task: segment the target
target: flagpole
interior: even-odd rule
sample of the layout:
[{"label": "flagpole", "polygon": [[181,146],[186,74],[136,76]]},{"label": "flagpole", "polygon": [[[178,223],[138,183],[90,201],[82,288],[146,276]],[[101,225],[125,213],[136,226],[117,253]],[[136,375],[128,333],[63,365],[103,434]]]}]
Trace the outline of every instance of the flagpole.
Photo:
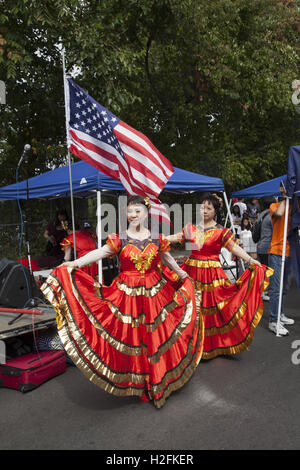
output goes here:
[{"label": "flagpole", "polygon": [[276,336],[281,336],[278,332],[280,320],[281,311],[282,303],[282,296],[283,286],[284,274],[285,262],[286,250],[287,234],[289,206],[289,199],[290,198],[286,197],[285,217],[284,224],[283,245],[281,264],[281,272],[280,281],[279,298],[277,316]]},{"label": "flagpole", "polygon": [[67,84],[65,66],[65,48],[63,48],[61,54],[62,52],[63,72],[64,92],[65,112],[66,130],[67,146],[68,158],[69,172],[70,188],[71,206],[72,228],[73,232],[74,254],[74,259],[77,259],[76,244],[75,226],[74,207],[73,194],[72,181],[71,160],[68,142],[69,138],[68,133],[69,124],[68,119],[68,109],[67,102],[68,104]]}]

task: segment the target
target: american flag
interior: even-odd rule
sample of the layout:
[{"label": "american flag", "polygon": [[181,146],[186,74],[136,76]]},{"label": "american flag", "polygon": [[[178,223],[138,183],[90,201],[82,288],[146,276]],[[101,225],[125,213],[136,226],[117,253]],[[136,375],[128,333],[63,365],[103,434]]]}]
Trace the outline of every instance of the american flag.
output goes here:
[{"label": "american flag", "polygon": [[150,197],[151,205],[150,215],[160,216],[170,223],[168,213],[158,197],[174,170],[172,165],[155,147],[147,137],[122,121],[92,98],[71,79],[67,78],[66,83],[67,90],[66,99],[68,135],[68,147],[73,154],[84,160],[102,172],[122,183],[128,194],[137,194]]}]

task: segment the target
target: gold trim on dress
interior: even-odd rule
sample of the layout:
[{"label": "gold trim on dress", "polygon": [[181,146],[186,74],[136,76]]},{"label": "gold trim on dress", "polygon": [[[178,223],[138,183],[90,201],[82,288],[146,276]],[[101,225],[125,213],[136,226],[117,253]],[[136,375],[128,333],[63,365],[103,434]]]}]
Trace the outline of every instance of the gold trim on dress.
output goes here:
[{"label": "gold trim on dress", "polygon": [[153,364],[158,362],[162,354],[166,352],[177,340],[190,323],[191,321],[193,310],[193,304],[192,300],[187,298],[183,291],[183,288],[176,292],[178,296],[179,292],[184,300],[184,314],[182,318],[179,323],[175,327],[175,328],[169,337],[164,343],[160,345],[156,353],[148,355],[148,360]]},{"label": "gold trim on dress", "polygon": [[200,260],[193,258],[187,258],[187,260],[183,263],[189,266],[200,268],[210,268],[212,267],[217,268],[217,267],[221,268],[221,262],[217,260]]},{"label": "gold trim on dress", "polygon": [[[117,236],[113,237],[110,235],[109,234],[106,242],[106,244],[108,244],[115,252],[115,254],[118,254],[121,245],[119,244],[119,249],[117,246],[114,241],[115,238],[117,241],[117,237],[120,238]],[[119,238],[119,242],[120,242],[120,240]]]},{"label": "gold trim on dress", "polygon": [[215,315],[219,314],[219,310],[218,308],[214,306],[210,307],[205,307],[201,306],[201,309],[202,313],[204,316]]},{"label": "gold trim on dress", "polygon": [[152,323],[146,323],[145,320],[146,316],[143,312],[136,317],[132,317],[131,315],[124,314],[118,307],[108,300],[106,301],[111,311],[118,319],[124,323],[129,324],[133,327],[137,327],[141,324],[145,324],[144,325],[148,331],[154,332],[157,328],[167,317],[172,310],[179,304],[173,299],[169,304],[163,307]]},{"label": "gold trim on dress", "polygon": [[[158,408],[162,407],[169,395],[175,390],[182,387],[189,379],[194,372],[201,358],[203,349],[203,335],[204,331],[202,318],[199,310],[196,311],[196,319],[193,330],[194,334],[201,318],[201,323],[195,345],[195,351],[192,357],[190,358],[190,349],[188,349],[187,354],[175,368],[167,372],[159,384],[149,384],[149,373],[138,374],[130,372],[124,373],[113,373],[110,368],[104,364],[86,341],[83,334],[75,323],[64,292],[59,282],[53,278],[58,289],[56,293],[51,286],[46,282],[43,286],[43,290],[46,297],[60,312],[62,323],[58,329],[62,342],[67,353],[72,359],[74,363],[88,379],[109,393],[119,396],[142,396],[146,391],[150,396],[154,398],[154,405]],[[130,382],[142,384],[144,386],[136,386],[132,385],[124,387],[120,385],[123,382]],[[180,378],[174,382],[166,384],[171,378],[178,376],[184,368],[184,371]],[[163,394],[159,399],[155,399],[154,395],[160,393],[163,388],[164,390]],[[110,380],[118,381],[121,383],[111,383]],[[190,363],[186,368],[186,364],[189,359]],[[71,274],[72,269],[68,272]],[[102,374],[101,378],[98,374]]]},{"label": "gold trim on dress", "polygon": [[[221,334],[226,333],[236,326],[238,322],[244,314],[247,308],[247,303],[243,300],[234,313],[230,321],[226,325],[218,326],[214,326],[209,328],[205,328],[205,336],[211,336],[215,334]],[[253,286],[254,279],[257,273],[253,270],[251,274],[250,278],[248,282],[248,287],[244,299],[245,299],[249,292],[249,290],[252,290]],[[223,309],[230,299],[226,299],[226,300],[218,304],[219,311]]]},{"label": "gold trim on dress", "polygon": [[211,228],[204,231],[204,242],[206,241],[214,235],[214,231],[216,230],[220,230],[220,228],[216,227],[212,228]]},{"label": "gold trim on dress", "polygon": [[162,396],[158,399],[154,399],[154,404],[157,408],[161,408],[164,404],[167,398],[175,391],[182,387],[191,377],[195,371],[199,363],[202,356],[203,351],[204,335],[204,323],[202,319],[199,311],[198,310],[196,322],[193,331],[193,336],[195,333],[195,328],[200,324],[198,332],[198,336],[196,345],[195,350],[190,362],[190,365],[185,368],[179,379],[173,382],[167,384]]},{"label": "gold trim on dress", "polygon": [[71,246],[71,244],[70,240],[66,239],[63,239],[61,243],[60,242],[61,248],[64,251],[66,247]]},{"label": "gold trim on dress", "polygon": [[[123,382],[130,381],[140,383],[144,381],[144,374],[140,374],[132,372],[125,372],[123,373],[114,371],[108,367],[92,348],[85,338],[85,337],[75,321],[67,301],[64,291],[61,286],[59,287],[58,298],[55,294],[51,286],[48,286],[47,291],[44,288],[45,296],[58,312],[61,318],[60,326],[58,324],[58,332],[67,351],[67,343],[63,339],[61,332],[64,332],[69,338],[71,336],[76,343],[87,360],[92,364],[94,369],[102,375],[107,377],[110,380],[118,382]],[[72,353],[72,347],[69,346],[70,354]]]},{"label": "gold trim on dress", "polygon": [[[254,334],[254,330],[260,322],[263,312],[263,305],[261,297],[259,300],[259,305],[257,311],[252,319],[249,331],[244,341],[235,346],[220,348],[213,349],[209,351],[203,351],[202,357],[206,360],[211,359],[219,355],[237,354],[246,351],[252,342]],[[269,277],[275,272],[270,268],[266,268],[265,274],[263,282],[260,288],[260,295],[268,287],[269,283]],[[250,266],[249,270],[250,268],[255,274],[254,267]],[[249,282],[251,281],[253,273],[252,274]],[[221,333],[220,329],[217,333]],[[207,336],[206,330],[205,335]]]},{"label": "gold trim on dress", "polygon": [[208,283],[203,283],[200,281],[196,280],[194,281],[195,283],[196,288],[202,291],[208,292],[213,291],[216,287],[232,285],[228,278],[218,278],[220,279],[215,279],[212,281]]},{"label": "gold trim on dress", "polygon": [[[127,355],[139,355],[143,352],[143,348],[139,346],[132,346],[120,341],[109,333],[93,315],[84,302],[77,288],[71,272],[70,273],[70,278],[73,294],[87,317],[94,326],[100,336],[104,339],[113,347],[117,350]],[[148,355],[146,345],[145,347],[145,351],[151,363],[157,362],[162,354],[170,348],[188,325],[190,323],[193,309],[193,305],[191,299],[187,299],[187,293],[183,287],[179,291],[175,292],[174,300],[176,304],[176,296],[180,293],[184,300],[184,316],[174,330],[167,341],[159,347],[157,352],[152,355]],[[162,312],[166,319],[169,312],[165,308]]]},{"label": "gold trim on dress", "polygon": [[150,267],[154,258],[156,257],[158,253],[157,249],[153,248],[146,252],[145,253],[145,249],[142,253],[134,253],[132,249],[130,252],[130,258],[133,263],[134,263],[135,267],[143,276],[145,273]]},{"label": "gold trim on dress", "polygon": [[109,343],[113,348],[122,353],[128,355],[140,355],[141,351],[141,347],[138,345],[130,345],[119,340],[106,330],[96,317],[92,313],[83,300],[77,288],[76,283],[71,272],[70,277],[73,295],[89,320],[92,323],[99,335],[101,337]]},{"label": "gold trim on dress", "polygon": [[131,287],[129,286],[124,282],[120,281],[116,281],[116,284],[119,290],[123,291],[127,295],[134,296],[138,296],[142,295],[146,297],[153,297],[159,293],[163,288],[166,284],[167,282],[166,278],[162,277],[157,283],[152,286],[148,288],[147,288],[143,285],[135,287]]}]

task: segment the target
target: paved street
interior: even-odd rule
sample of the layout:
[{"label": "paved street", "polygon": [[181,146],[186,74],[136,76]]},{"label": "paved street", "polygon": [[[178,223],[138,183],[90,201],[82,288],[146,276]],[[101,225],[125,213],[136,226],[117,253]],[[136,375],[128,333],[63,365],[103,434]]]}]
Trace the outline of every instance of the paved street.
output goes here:
[{"label": "paved street", "polygon": [[[92,384],[73,366],[68,367],[66,373],[45,383],[35,390],[26,394],[7,389],[0,389],[0,414],[1,418],[0,449],[94,449],[138,450],[253,449],[300,449],[300,443],[300,397],[300,365],[292,364],[292,353],[300,360],[300,293],[294,284],[289,293],[285,313],[297,320],[288,337],[278,338],[267,329],[268,317],[268,303],[265,303],[264,315],[256,331],[254,340],[249,351],[237,356],[217,358],[206,362],[202,361],[192,379],[183,389],[172,395],[161,410],[156,410],[152,404],[142,403],[137,398],[118,398],[105,393]],[[291,346],[298,339],[299,355]]]}]

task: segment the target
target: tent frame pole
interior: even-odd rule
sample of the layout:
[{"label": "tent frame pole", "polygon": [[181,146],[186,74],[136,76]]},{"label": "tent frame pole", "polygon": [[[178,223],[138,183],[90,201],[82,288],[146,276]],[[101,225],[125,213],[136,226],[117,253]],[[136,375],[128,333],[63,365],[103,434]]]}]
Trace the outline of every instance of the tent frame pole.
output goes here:
[{"label": "tent frame pole", "polygon": [[[225,202],[225,204],[227,208],[227,212],[230,222],[230,223],[232,230],[232,231],[235,236],[235,233],[233,221],[231,214],[230,209],[228,202],[227,196],[225,191],[224,190],[223,194]],[[245,271],[245,267],[244,262],[240,257],[240,259],[243,270],[244,271]],[[237,272],[237,276],[238,278],[238,274]]]},{"label": "tent frame pole", "polygon": [[285,202],[286,200],[285,214],[284,227],[283,242],[283,246],[281,262],[280,288],[279,289],[279,298],[277,316],[276,336],[280,338],[279,332],[278,334],[280,319],[282,304],[282,300],[283,282],[284,278],[285,260],[286,253],[287,231],[288,224],[289,206],[289,198],[286,197]]},{"label": "tent frame pole", "polygon": [[227,215],[226,213],[225,226],[226,228],[228,220],[229,216],[229,212],[231,211],[231,207],[232,199],[229,200]]}]

